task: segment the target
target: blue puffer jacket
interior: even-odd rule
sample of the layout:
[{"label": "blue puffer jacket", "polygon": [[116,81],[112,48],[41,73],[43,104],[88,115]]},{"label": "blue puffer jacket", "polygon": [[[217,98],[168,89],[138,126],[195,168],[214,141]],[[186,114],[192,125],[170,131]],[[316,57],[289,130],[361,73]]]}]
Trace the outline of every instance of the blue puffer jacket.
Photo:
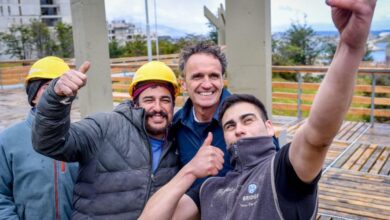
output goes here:
[{"label": "blue puffer jacket", "polygon": [[77,163],[66,163],[54,160],[44,156],[34,151],[31,141],[31,127],[35,112],[31,111],[26,120],[4,130],[0,135],[0,219],[29,219],[33,220],[52,219],[57,219],[61,220],[70,219],[72,212],[72,195],[73,187],[78,170]]}]

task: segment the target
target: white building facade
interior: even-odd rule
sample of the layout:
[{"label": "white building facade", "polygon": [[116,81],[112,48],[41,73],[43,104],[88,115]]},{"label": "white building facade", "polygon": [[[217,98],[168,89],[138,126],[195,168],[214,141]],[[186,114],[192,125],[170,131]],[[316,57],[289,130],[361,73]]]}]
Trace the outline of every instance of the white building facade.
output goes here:
[{"label": "white building facade", "polygon": [[[32,20],[36,20],[40,21],[44,23],[49,27],[53,27],[57,22],[61,22],[69,24],[72,22],[71,17],[70,0],[0,0],[0,32],[8,32],[8,30],[11,26],[16,25],[16,26],[29,24]],[[5,54],[4,53],[5,50],[4,45],[0,45],[0,60],[6,60],[12,58]]]}]

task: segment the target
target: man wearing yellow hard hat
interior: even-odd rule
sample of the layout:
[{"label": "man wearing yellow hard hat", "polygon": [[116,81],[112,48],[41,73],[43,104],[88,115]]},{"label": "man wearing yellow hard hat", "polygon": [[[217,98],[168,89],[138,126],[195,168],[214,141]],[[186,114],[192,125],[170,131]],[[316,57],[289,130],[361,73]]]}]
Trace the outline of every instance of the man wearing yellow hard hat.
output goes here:
[{"label": "man wearing yellow hard hat", "polygon": [[76,163],[66,163],[54,160],[35,152],[32,146],[31,139],[31,128],[36,112],[35,107],[44,91],[51,80],[58,77],[70,69],[68,66],[61,58],[51,56],[36,61],[32,66],[26,79],[26,92],[31,109],[25,120],[14,125],[4,130],[0,135],[0,219],[70,219],[72,212],[72,195],[74,182],[77,175],[78,167]]},{"label": "man wearing yellow hard hat", "polygon": [[117,106],[112,112],[95,114],[75,123],[70,123],[69,114],[71,107],[71,102],[79,89],[86,84],[89,63],[84,63],[78,71],[71,70],[52,82],[46,90],[37,107],[37,115],[34,126],[33,137],[33,145],[38,152],[59,160],[80,162],[80,169],[74,192],[74,201],[75,211],[72,219],[136,219],[141,213],[149,197],[172,178],[178,172],[178,156],[172,144],[172,135],[168,132],[173,116],[174,101],[179,92],[179,86],[173,71],[165,63],[154,61],[142,65],[136,72],[128,91],[134,101],[126,101]]}]

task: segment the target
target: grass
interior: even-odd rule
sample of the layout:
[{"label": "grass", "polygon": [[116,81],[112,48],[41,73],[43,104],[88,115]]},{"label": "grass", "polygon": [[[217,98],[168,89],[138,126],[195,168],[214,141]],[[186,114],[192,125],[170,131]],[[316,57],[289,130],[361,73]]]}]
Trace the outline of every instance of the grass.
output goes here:
[{"label": "grass", "polygon": [[18,63],[0,63],[0,68],[9,67],[22,66]]}]

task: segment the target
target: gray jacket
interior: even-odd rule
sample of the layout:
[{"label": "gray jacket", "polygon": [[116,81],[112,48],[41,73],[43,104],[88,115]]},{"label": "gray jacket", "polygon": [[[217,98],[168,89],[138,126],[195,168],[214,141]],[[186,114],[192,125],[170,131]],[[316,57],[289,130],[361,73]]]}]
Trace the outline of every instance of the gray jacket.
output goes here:
[{"label": "gray jacket", "polygon": [[76,219],[137,219],[149,197],[176,174],[178,170],[178,156],[170,140],[165,143],[158,168],[153,175],[152,168],[152,156],[148,136],[145,130],[144,119],[144,109],[134,107],[132,102],[127,101],[121,104],[113,111],[109,113],[100,113],[71,124],[69,114],[71,106],[60,102],[61,97],[56,95],[53,88],[55,81],[50,84],[37,106],[37,113],[33,131],[33,145],[38,152],[53,158],[66,161],[78,161],[80,165],[79,175],[74,190],[74,204],[75,212],[71,218]]}]

